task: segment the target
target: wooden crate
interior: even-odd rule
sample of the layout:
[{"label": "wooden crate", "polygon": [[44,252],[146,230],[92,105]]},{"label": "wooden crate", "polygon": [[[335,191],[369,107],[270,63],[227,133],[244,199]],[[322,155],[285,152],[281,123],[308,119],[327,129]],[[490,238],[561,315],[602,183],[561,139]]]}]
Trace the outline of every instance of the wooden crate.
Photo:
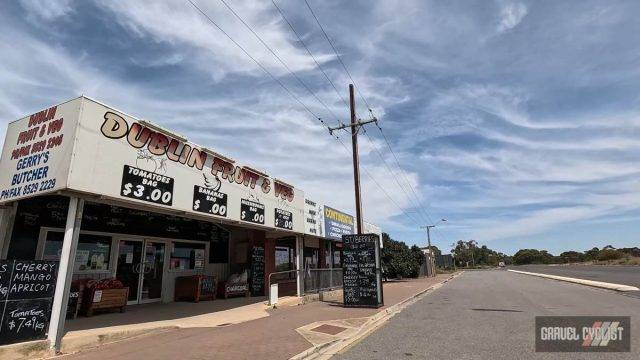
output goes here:
[{"label": "wooden crate", "polygon": [[[126,287],[121,289],[109,289],[99,290],[93,289],[85,292],[87,295],[84,300],[85,312],[86,316],[92,316],[95,310],[112,310],[116,309],[124,313],[128,300],[129,288]],[[101,296],[97,296],[96,292],[101,292]]]},{"label": "wooden crate", "polygon": [[[185,300],[191,300],[198,303],[201,300],[215,300],[216,294],[217,281],[215,276],[207,275],[193,275],[189,276],[182,276],[176,278],[175,282],[174,301]],[[206,282],[208,285],[205,290],[204,285]]]}]

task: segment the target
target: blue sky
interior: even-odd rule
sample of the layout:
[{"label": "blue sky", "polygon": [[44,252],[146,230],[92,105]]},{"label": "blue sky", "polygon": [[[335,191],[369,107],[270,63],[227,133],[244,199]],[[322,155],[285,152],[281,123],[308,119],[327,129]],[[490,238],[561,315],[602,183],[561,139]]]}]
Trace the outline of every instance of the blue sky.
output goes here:
[{"label": "blue sky", "polygon": [[[443,217],[449,220],[434,232],[434,244],[447,250],[456,239],[472,239],[509,254],[521,248],[547,249],[553,252],[611,244],[617,247],[640,245],[640,97],[639,3],[634,1],[415,1],[405,0],[355,1],[309,0],[354,78],[358,89],[371,105],[403,168],[401,174],[375,126],[360,138],[365,218],[380,224],[394,238],[423,245],[426,236],[417,226]],[[0,133],[3,138],[8,122],[55,103],[83,94],[186,135],[189,139],[292,182],[318,201],[352,212],[353,203],[350,153],[251,60],[184,1],[122,1],[24,0],[0,3]],[[204,11],[316,113],[331,124],[348,119],[348,110],[270,1],[227,1],[331,111],[327,110],[288,73],[219,0],[195,1]],[[276,1],[344,97],[349,79],[302,1]],[[367,118],[367,109],[357,97],[359,117]],[[391,203],[369,175],[394,198]],[[404,185],[408,180],[418,196]],[[376,147],[392,171],[380,159]]]}]

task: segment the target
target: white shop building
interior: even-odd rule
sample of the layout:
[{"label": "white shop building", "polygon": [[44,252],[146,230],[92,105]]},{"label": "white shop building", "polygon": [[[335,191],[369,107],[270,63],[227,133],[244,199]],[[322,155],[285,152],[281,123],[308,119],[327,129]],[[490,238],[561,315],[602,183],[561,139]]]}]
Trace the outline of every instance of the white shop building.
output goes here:
[{"label": "white shop building", "polygon": [[[353,232],[353,217],[305,198],[304,192],[290,184],[249,166],[241,165],[214,150],[191,143],[186,138],[147,121],[138,119],[85,97],[79,97],[10,123],[8,127],[0,162],[0,261],[55,261],[59,266],[56,288],[51,300],[53,310],[48,338],[55,344],[61,335],[54,328],[63,322],[61,308],[68,306],[72,283],[85,279],[116,279],[128,289],[127,304],[174,301],[179,293],[177,278],[204,275],[215,278],[214,293],[244,292],[253,296],[266,296],[270,273],[286,274],[277,278],[281,294],[301,295],[305,290],[301,269],[341,268],[339,234],[326,227],[327,222],[342,228],[343,233]],[[234,287],[227,283],[233,277]]]}]

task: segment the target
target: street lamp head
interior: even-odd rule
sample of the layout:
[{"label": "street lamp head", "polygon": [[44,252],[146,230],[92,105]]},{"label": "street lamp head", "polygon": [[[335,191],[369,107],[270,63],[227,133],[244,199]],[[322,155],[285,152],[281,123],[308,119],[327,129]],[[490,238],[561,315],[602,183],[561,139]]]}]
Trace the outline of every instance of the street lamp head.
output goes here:
[{"label": "street lamp head", "polygon": [[447,220],[443,218],[443,219],[440,220],[443,222],[447,222]]}]

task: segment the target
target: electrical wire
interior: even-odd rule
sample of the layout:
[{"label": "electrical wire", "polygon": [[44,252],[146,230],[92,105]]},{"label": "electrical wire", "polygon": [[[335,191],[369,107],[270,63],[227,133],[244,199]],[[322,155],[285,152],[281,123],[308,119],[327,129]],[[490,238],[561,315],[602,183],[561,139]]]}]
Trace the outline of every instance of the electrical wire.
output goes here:
[{"label": "electrical wire", "polygon": [[296,36],[299,41],[303,46],[309,55],[313,60],[331,86],[334,90],[336,94],[343,102],[348,109],[349,105],[346,99],[341,94],[322,66],[317,60],[308,47],[302,38],[285,15],[281,8],[276,4],[275,0],[271,0],[274,6],[292,31]]},{"label": "electrical wire", "polygon": [[[367,107],[371,118],[375,118],[372,108],[360,90],[344,62],[338,52],[335,46],[328,35],[315,12],[307,0],[304,0],[307,7],[321,31],[334,52],[338,60],[342,66],[345,72],[354,85],[359,96]],[[398,159],[381,127],[376,123],[376,124],[394,158],[397,166],[415,197],[417,202],[418,197],[415,190],[402,170]],[[426,210],[421,205],[417,208],[422,211],[427,219],[433,224],[433,221]]]},{"label": "electrical wire", "polygon": [[[236,41],[209,16],[191,0],[187,0],[194,8],[241,50],[248,57],[254,62],[267,74],[275,81],[297,102],[311,115],[329,129],[329,126],[319,117],[305,104],[289,89],[264,66],[243,47]],[[409,219],[416,223],[419,223],[403,209],[397,203],[370,173],[367,169],[363,167],[366,174],[391,202]],[[349,150],[339,136],[335,135],[335,138],[340,142],[343,147],[348,152]]]},{"label": "electrical wire", "polygon": [[[342,67],[354,86],[360,98],[366,104],[371,120],[375,118],[373,110],[357,85],[354,79],[335,46],[332,42],[315,12],[307,0],[304,1],[306,5],[328,43],[336,56]],[[390,143],[379,124],[376,122],[377,127],[384,139],[386,144],[393,156],[397,166],[404,179],[407,183],[419,205],[417,193],[404,173],[397,156],[391,147]],[[426,217],[430,223],[435,224],[423,206],[418,206],[417,209],[424,213],[423,217]]]},{"label": "electrical wire", "polygon": [[276,52],[273,48],[271,48],[243,18],[224,0],[220,0],[229,10],[258,40],[278,61],[287,71],[291,75],[297,80],[300,85],[306,89],[308,93],[312,95],[335,119],[339,123],[341,123],[339,119],[331,109],[313,92],[307,84],[300,79],[300,77],[295,74]]}]

